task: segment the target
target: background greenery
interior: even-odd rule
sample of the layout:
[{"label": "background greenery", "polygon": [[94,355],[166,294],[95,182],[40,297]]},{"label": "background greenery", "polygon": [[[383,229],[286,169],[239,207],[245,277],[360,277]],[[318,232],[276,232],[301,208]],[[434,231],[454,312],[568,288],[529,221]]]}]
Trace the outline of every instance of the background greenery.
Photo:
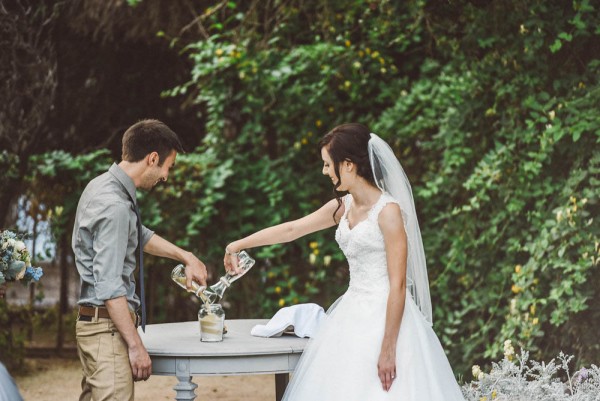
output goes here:
[{"label": "background greenery", "polygon": [[[502,340],[509,338],[541,357],[574,352],[577,366],[600,361],[600,324],[598,263],[600,256],[598,217],[600,112],[600,11],[593,1],[349,1],[243,1],[165,2],[144,0],[120,5],[116,2],[55,2],[53,8],[37,4],[37,15],[16,11],[35,28],[42,15],[56,33],[54,63],[67,79],[57,80],[52,109],[38,123],[41,138],[55,138],[39,149],[16,147],[3,135],[0,163],[7,172],[0,184],[10,201],[21,195],[47,206],[54,231],[67,245],[76,200],[89,178],[108,168],[111,159],[118,160],[120,134],[135,119],[153,115],[164,120],[180,132],[190,152],[180,156],[168,182],[142,197],[144,223],[165,237],[194,252],[208,265],[214,281],[222,272],[223,247],[232,240],[266,226],[303,216],[333,196],[328,182],[320,176],[319,138],[335,125],[350,121],[363,122],[392,145],[412,182],[426,250],[434,309],[434,326],[457,374],[466,375],[473,363],[482,364],[501,355]],[[250,250],[258,262],[249,276],[236,283],[226,296],[228,317],[268,317],[280,307],[301,302],[317,302],[327,307],[344,291],[348,278],[346,263],[329,230],[286,245]],[[151,258],[149,273],[152,322],[193,319],[198,308],[167,279],[171,262]],[[4,112],[15,127],[23,114]]]}]

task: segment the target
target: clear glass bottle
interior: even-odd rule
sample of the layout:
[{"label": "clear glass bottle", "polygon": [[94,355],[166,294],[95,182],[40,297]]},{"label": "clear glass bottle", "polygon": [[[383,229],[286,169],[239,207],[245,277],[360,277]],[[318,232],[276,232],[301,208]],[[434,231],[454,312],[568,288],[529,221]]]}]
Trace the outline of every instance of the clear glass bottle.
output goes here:
[{"label": "clear glass bottle", "polygon": [[[201,299],[206,304],[212,304],[218,299],[222,298],[225,291],[235,281],[242,277],[255,264],[255,260],[248,255],[247,251],[243,251],[238,254],[238,267],[242,270],[238,273],[231,272],[221,277],[217,283],[207,288],[198,284],[194,281],[192,281],[192,289],[188,291],[193,293]],[[186,283],[185,268],[182,264],[178,264],[173,270],[171,274],[172,280],[187,291]]]},{"label": "clear glass bottle", "polygon": [[231,284],[246,274],[255,263],[255,261],[245,250],[238,253],[238,268],[242,270],[238,273],[232,272],[227,272],[226,275],[222,276],[217,283],[204,290],[204,295],[213,303],[217,298],[221,299],[224,293]]},{"label": "clear glass bottle", "polygon": [[191,292],[195,295],[202,299],[203,303],[212,303],[212,301],[205,296],[204,292],[207,286],[202,286],[196,282],[192,280],[192,288],[189,290],[187,289],[186,284],[187,279],[185,275],[185,266],[182,264],[178,264],[172,271],[171,276],[172,280],[181,287],[187,291]]},{"label": "clear glass bottle", "polygon": [[204,342],[218,342],[223,340],[225,313],[221,305],[219,304],[203,304],[198,312],[198,316],[200,328],[200,340]]}]

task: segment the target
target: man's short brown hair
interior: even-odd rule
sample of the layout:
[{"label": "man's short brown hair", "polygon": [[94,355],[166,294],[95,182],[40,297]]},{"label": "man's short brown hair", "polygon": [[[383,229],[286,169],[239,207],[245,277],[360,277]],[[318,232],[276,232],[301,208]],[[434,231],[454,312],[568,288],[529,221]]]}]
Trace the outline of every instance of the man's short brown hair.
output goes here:
[{"label": "man's short brown hair", "polygon": [[159,156],[159,166],[161,166],[172,151],[183,153],[183,148],[179,137],[165,124],[158,120],[152,119],[146,119],[138,122],[128,128],[123,137],[122,142],[122,160],[130,162],[137,162],[141,160],[151,152],[157,152]]}]

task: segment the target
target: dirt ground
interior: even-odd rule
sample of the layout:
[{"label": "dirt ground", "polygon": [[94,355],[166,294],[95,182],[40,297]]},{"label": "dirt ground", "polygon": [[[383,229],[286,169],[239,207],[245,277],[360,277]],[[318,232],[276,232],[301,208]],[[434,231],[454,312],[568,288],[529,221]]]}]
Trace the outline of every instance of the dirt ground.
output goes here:
[{"label": "dirt ground", "polygon": [[[47,358],[49,359],[28,359],[27,364],[29,371],[28,375],[14,377],[25,401],[33,400],[56,401],[62,401],[77,400],[79,395],[81,376],[80,362],[76,359]],[[196,390],[197,400],[228,401],[262,401],[275,399],[275,380],[273,375],[256,375],[252,376],[232,376],[200,377],[192,379],[199,386]],[[140,382],[135,384],[135,401],[144,401],[174,400],[175,392],[172,388],[177,382],[176,377],[158,376],[152,376],[145,382]]]}]

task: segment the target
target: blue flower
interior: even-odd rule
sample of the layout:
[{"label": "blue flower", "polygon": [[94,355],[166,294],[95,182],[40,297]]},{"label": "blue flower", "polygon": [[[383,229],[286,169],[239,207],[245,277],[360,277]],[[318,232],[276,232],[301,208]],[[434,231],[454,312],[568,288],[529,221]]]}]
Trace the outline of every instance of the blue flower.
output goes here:
[{"label": "blue flower", "polygon": [[39,280],[43,275],[43,271],[41,267],[36,267],[35,270],[33,278],[35,281],[39,281]]},{"label": "blue flower", "polygon": [[33,268],[35,267],[27,267],[26,269],[24,278],[28,281],[32,280],[33,281],[37,282],[43,275],[43,271],[41,267]]}]

